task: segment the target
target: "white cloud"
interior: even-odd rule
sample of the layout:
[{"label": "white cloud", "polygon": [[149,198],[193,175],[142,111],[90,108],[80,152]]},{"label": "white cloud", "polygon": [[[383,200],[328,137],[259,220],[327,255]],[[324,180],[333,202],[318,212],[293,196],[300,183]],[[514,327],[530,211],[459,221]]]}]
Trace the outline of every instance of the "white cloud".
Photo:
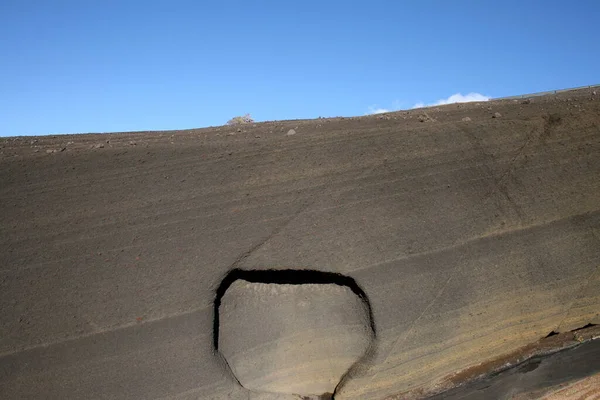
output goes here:
[{"label": "white cloud", "polygon": [[368,107],[368,112],[364,115],[380,114],[404,109],[409,108],[418,108],[438,106],[455,103],[468,103],[474,101],[487,101],[491,99],[491,97],[480,93],[472,92],[466,94],[458,93],[454,94],[446,99],[441,99],[432,103],[425,103],[421,101],[410,107],[405,102],[397,100],[394,101],[391,108],[385,108],[379,107],[375,104]]},{"label": "white cloud", "polygon": [[456,93],[445,99],[441,99],[433,103],[426,104],[422,102],[416,103],[412,108],[420,108],[430,106],[435,106],[447,104],[458,103],[473,102],[486,101],[490,100],[490,97],[483,95],[479,93],[472,92],[465,95],[463,95],[460,93]]},{"label": "white cloud", "polygon": [[364,115],[368,115],[377,114],[390,112],[390,110],[388,109],[383,108],[379,108],[375,105],[368,107],[368,112]]},{"label": "white cloud", "polygon": [[465,95],[458,93],[452,95],[447,98],[438,100],[436,102],[430,103],[418,102],[411,107],[406,102],[395,100],[392,104],[390,108],[383,108],[375,104],[368,107],[368,112],[364,115],[370,115],[391,112],[403,109],[412,108],[412,109],[456,103],[476,102],[487,101],[491,99],[491,97],[475,92],[471,92]]}]

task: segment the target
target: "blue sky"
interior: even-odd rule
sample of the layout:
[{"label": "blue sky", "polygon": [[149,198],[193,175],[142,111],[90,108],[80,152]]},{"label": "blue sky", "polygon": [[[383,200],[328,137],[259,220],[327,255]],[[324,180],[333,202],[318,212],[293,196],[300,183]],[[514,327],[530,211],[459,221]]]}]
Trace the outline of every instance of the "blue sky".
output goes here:
[{"label": "blue sky", "polygon": [[362,115],[380,109],[407,109],[418,103],[431,104],[455,94],[475,93],[496,97],[600,83],[600,1],[511,0],[507,1],[461,0],[368,1],[298,1],[56,0],[0,0],[0,136],[44,134],[176,129],[221,125],[233,116],[249,113],[258,121],[267,120]]}]

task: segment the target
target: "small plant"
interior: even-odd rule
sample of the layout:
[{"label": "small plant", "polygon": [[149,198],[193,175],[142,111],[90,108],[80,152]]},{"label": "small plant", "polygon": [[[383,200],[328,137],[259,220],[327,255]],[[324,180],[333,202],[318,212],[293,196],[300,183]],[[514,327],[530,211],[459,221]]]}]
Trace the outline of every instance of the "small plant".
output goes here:
[{"label": "small plant", "polygon": [[227,125],[234,125],[251,124],[255,122],[251,116],[250,114],[246,114],[243,116],[237,116],[231,119],[227,122]]}]

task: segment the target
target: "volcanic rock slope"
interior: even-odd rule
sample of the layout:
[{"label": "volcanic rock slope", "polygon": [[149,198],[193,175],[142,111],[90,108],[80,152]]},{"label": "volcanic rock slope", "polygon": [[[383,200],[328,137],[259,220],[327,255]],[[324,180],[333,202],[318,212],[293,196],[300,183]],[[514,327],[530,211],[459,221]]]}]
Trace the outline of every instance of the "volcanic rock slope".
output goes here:
[{"label": "volcanic rock slope", "polygon": [[600,97],[591,89],[533,98],[452,105],[363,117],[269,122],[248,125],[176,131],[0,138],[0,397],[4,399],[264,399],[330,396],[341,399],[421,398],[457,384],[453,375],[517,351],[547,336],[600,322]]}]

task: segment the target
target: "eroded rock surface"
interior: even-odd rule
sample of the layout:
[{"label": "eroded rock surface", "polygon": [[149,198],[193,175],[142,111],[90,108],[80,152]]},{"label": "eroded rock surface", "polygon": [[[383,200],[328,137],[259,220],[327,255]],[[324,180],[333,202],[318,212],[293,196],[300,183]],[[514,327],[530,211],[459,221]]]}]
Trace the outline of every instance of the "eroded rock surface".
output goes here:
[{"label": "eroded rock surface", "polygon": [[[450,105],[364,117],[257,123],[232,136],[228,127],[166,132],[141,132],[0,139],[0,399],[190,399],[271,400],[294,396],[251,391],[237,383],[214,350],[214,292],[231,269],[268,270],[287,266],[333,272],[353,278],[369,297],[378,336],[373,351],[337,389],[335,399],[382,399],[409,391],[426,397],[452,374],[505,356],[554,332],[563,333],[600,321],[600,97],[587,89],[531,99]],[[237,347],[231,353],[245,362],[266,356],[276,359],[279,353],[271,348],[281,338],[286,346],[291,343],[293,325],[283,326],[282,336],[274,329],[258,347]],[[266,376],[247,379],[261,385],[280,385]],[[304,372],[298,368],[280,379],[288,382]],[[345,326],[326,335],[333,343]],[[425,111],[431,120],[420,122]],[[320,333],[331,326],[317,325]],[[285,321],[284,314],[270,313]]]},{"label": "eroded rock surface", "polygon": [[343,375],[364,355],[373,339],[367,307],[363,302],[350,288],[333,284],[305,284],[299,285],[255,283],[238,280],[230,286],[222,299],[220,307],[219,350],[225,357],[234,374],[244,387],[253,391],[309,395],[318,395],[334,392]]}]

